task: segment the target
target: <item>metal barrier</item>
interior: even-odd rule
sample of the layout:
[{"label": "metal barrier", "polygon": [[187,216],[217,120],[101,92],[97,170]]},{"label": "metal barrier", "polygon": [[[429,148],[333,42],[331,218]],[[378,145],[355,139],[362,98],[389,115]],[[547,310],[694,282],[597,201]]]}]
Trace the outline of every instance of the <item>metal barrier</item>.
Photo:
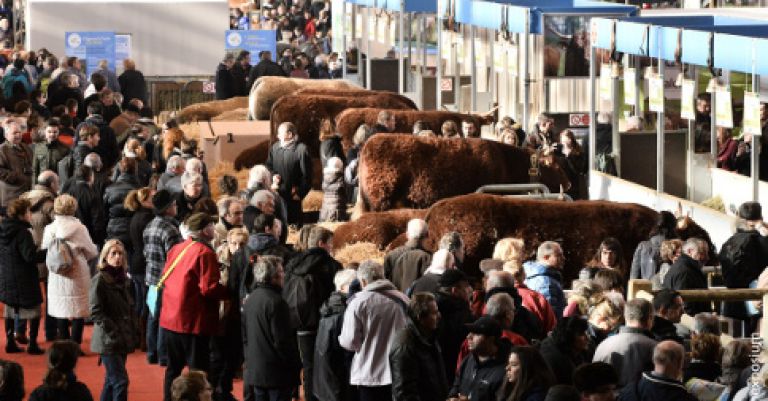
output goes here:
[{"label": "metal barrier", "polygon": [[531,183],[527,184],[498,184],[486,185],[479,187],[476,191],[476,193],[506,194],[512,194],[528,192],[532,191],[545,194],[549,194],[551,193],[549,189],[546,185],[539,183]]},{"label": "metal barrier", "polygon": [[205,82],[209,82],[214,78],[201,76],[202,77],[146,77],[147,86],[149,98],[149,105],[157,115],[167,115],[192,104],[214,100],[215,96],[213,93],[204,93]]},{"label": "metal barrier", "polygon": [[204,93],[203,88],[204,82],[196,80],[188,82],[180,89],[180,102],[179,109],[183,108],[196,103],[212,101],[215,97],[215,93]]}]

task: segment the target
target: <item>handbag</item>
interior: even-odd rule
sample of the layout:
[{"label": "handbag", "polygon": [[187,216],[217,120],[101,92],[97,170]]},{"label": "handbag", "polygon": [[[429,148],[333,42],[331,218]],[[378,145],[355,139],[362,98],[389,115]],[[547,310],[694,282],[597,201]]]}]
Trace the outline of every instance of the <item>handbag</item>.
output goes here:
[{"label": "handbag", "polygon": [[183,249],[166,271],[158,282],[157,284],[149,286],[147,294],[146,303],[152,316],[157,318],[159,315],[159,308],[158,303],[162,296],[163,284],[167,279],[188,249],[196,242],[192,241]]}]

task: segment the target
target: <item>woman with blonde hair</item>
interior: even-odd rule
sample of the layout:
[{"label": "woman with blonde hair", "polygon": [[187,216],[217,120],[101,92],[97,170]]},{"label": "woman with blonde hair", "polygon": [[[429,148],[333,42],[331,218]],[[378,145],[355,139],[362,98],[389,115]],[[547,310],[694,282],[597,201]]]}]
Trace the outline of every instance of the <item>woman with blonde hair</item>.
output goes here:
[{"label": "woman with blonde hair", "polygon": [[506,237],[498,241],[494,248],[492,258],[504,262],[515,262],[522,265],[522,263],[525,257],[524,252],[525,245],[523,240],[519,238]]},{"label": "woman with blonde hair", "polygon": [[90,310],[94,324],[93,335],[91,341],[91,350],[100,355],[100,359],[106,370],[106,375],[101,400],[127,401],[129,378],[125,367],[127,354],[133,351],[136,345],[135,328],[132,320],[130,286],[127,271],[128,267],[126,250],[122,242],[116,239],[107,240],[103,247],[97,263],[98,273],[93,277],[89,296]]},{"label": "woman with blonde hair", "polygon": [[[72,267],[69,271],[61,274],[55,273],[49,273],[47,299],[48,315],[59,320],[57,326],[59,338],[70,339],[81,345],[84,323],[84,319],[90,315],[88,296],[91,276],[88,261],[98,257],[98,249],[91,239],[86,228],[75,215],[77,208],[77,200],[72,196],[65,194],[54,199],[54,221],[44,229],[41,248],[46,250],[54,246],[56,240],[63,240],[69,247],[72,253],[73,260]],[[71,319],[71,334],[69,329]]]}]

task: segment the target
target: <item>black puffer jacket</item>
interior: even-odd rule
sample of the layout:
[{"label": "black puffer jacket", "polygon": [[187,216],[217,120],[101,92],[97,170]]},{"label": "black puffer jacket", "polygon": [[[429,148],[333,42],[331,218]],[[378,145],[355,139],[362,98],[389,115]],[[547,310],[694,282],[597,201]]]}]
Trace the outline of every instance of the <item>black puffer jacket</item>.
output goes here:
[{"label": "black puffer jacket", "polygon": [[129,271],[132,276],[144,277],[146,270],[146,260],[143,251],[144,246],[143,235],[144,228],[152,221],[155,216],[152,210],[147,208],[142,207],[134,213],[130,220],[129,233],[133,248],[130,263]]},{"label": "black puffer jacket", "polygon": [[45,252],[38,252],[33,240],[29,223],[17,219],[7,218],[0,223],[0,252],[3,256],[0,260],[0,302],[10,307],[34,308],[42,303],[42,296],[39,283],[39,275],[36,263],[44,260]]},{"label": "black puffer jacket", "polygon": [[441,318],[438,324],[437,341],[441,348],[444,362],[445,372],[450,384],[455,376],[456,367],[460,349],[462,344],[466,338],[468,333],[466,324],[471,323],[474,321],[468,302],[443,292],[438,292],[436,295],[437,305],[441,315]]},{"label": "black puffer jacket", "polygon": [[442,401],[446,399],[448,392],[448,384],[444,369],[442,356],[439,345],[433,340],[428,339],[419,330],[413,321],[409,321],[408,325],[398,333],[393,342],[390,350],[389,357],[392,375],[392,387],[393,399],[400,401]]},{"label": "black puffer jacket", "polygon": [[107,187],[104,194],[104,207],[108,217],[108,221],[106,231],[107,239],[111,239],[116,238],[123,242],[129,252],[133,249],[131,242],[130,231],[130,224],[133,213],[124,207],[123,203],[127,195],[130,191],[139,187],[137,179],[133,174],[122,174],[115,182]]},{"label": "black puffer jacket", "polygon": [[450,391],[448,398],[456,397],[460,394],[465,396],[474,401],[496,401],[495,397],[506,377],[505,370],[510,352],[512,347],[510,341],[503,339],[499,341],[499,349],[495,357],[481,363],[474,354],[469,354],[461,363],[458,374]]},{"label": "black puffer jacket", "polygon": [[344,313],[346,309],[347,299],[346,295],[340,292],[334,292],[320,309],[321,319],[318,327],[314,353],[313,392],[318,399],[328,401],[339,401],[349,399],[349,384],[350,366],[353,353],[342,348],[338,341],[338,337],[341,333],[343,322]]},{"label": "black puffer jacket", "polygon": [[277,240],[272,234],[262,233],[258,233],[250,236],[247,244],[232,256],[230,268],[229,286],[232,291],[237,290],[242,301],[251,291],[254,284],[254,279],[252,266],[250,262],[252,255],[267,255],[278,256],[283,259],[283,267],[287,265],[294,254],[292,250],[283,245],[279,244]]},{"label": "black puffer jacket", "polygon": [[312,276],[312,285],[318,288],[317,293],[320,303],[309,306],[317,309],[317,313],[307,313],[312,316],[317,315],[318,318],[316,322],[310,321],[295,328],[300,331],[315,331],[319,322],[319,312],[322,305],[329,297],[335,288],[333,280],[336,272],[342,269],[342,265],[331,256],[325,249],[318,247],[314,247],[292,258],[290,262],[286,264],[285,279],[287,283],[291,276]]},{"label": "black puffer jacket", "polygon": [[77,179],[63,191],[77,199],[77,209],[76,216],[86,227],[93,242],[98,245],[102,244],[106,235],[106,219],[102,200],[96,190],[83,180]]}]

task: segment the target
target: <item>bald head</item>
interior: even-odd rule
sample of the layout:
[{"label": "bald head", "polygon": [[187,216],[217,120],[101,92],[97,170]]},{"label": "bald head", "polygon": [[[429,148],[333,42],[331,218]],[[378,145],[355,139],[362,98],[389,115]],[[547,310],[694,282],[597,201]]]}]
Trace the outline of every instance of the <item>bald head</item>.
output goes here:
[{"label": "bald head", "polygon": [[38,184],[46,187],[55,193],[58,193],[59,187],[59,180],[58,175],[54,172],[50,170],[46,170],[41,172],[37,178],[37,182]]},{"label": "bald head", "polygon": [[656,345],[653,355],[654,369],[654,373],[673,379],[679,379],[682,373],[684,358],[684,350],[681,344],[674,341],[668,340]]}]

